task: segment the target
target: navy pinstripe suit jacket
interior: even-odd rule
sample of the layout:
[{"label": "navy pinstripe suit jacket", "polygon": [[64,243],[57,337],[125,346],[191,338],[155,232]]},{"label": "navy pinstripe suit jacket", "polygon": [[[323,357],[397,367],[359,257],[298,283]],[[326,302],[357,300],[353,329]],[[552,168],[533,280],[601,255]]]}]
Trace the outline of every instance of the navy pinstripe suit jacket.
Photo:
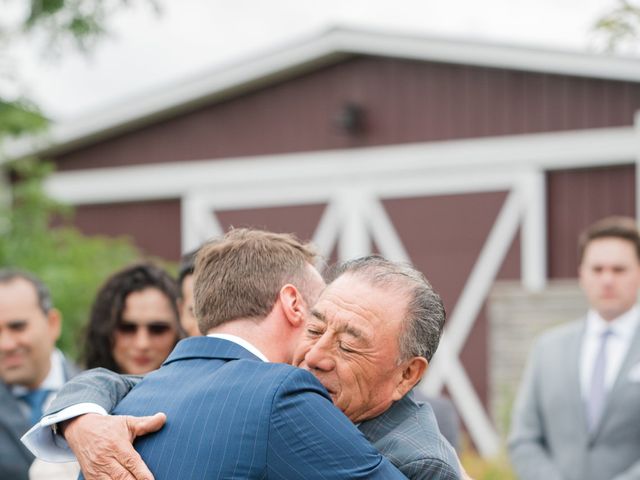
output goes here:
[{"label": "navy pinstripe suit jacket", "polygon": [[237,344],[222,339],[199,337],[182,340],[160,369],[147,375],[118,406],[114,414],[148,415],[160,411],[167,413],[168,422],[160,432],[138,439],[135,445],[157,480],[168,479],[382,479],[406,478],[371,446],[349,420],[332,403],[324,387],[308,372],[285,364],[265,363]]}]

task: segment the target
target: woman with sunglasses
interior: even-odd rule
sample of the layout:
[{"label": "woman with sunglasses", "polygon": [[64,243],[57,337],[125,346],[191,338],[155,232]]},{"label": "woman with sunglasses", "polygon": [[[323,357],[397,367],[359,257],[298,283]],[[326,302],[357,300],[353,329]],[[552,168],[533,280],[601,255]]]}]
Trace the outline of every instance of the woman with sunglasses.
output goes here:
[{"label": "woman with sunglasses", "polygon": [[86,336],[84,357],[86,368],[103,367],[120,373],[141,375],[159,368],[179,339],[184,336],[179,321],[178,306],[179,290],[174,280],[163,270],[152,264],[144,263],[130,266],[112,275],[100,289],[93,304]]},{"label": "woman with sunglasses", "polygon": [[[99,290],[93,304],[85,338],[84,363],[87,368],[104,367],[119,373],[141,375],[159,368],[177,342],[184,335],[178,319],[178,305],[179,291],[176,282],[163,270],[152,264],[144,263],[130,266],[112,275]],[[78,463],[49,463],[36,459],[30,467],[29,480],[69,480],[77,478],[79,471]]]}]

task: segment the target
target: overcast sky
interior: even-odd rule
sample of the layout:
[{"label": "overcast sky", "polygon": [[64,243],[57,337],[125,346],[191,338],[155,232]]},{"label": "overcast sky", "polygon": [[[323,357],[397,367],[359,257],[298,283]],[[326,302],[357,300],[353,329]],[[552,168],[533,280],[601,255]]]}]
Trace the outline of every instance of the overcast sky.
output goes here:
[{"label": "overcast sky", "polygon": [[30,95],[37,100],[49,115],[57,119],[74,118],[165,86],[170,86],[194,75],[257,55],[335,25],[363,27],[385,31],[404,32],[569,50],[588,50],[598,47],[590,28],[597,18],[614,5],[614,0],[292,0],[162,0],[163,12],[159,17],[144,5],[121,12],[111,23],[112,35],[101,43],[89,59],[67,53],[61,61],[52,62],[26,46],[15,54]]}]

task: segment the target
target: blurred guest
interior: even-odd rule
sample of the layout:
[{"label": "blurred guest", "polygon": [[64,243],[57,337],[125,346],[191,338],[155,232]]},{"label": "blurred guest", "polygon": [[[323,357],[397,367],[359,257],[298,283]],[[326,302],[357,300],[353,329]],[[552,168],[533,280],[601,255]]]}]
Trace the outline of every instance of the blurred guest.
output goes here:
[{"label": "blurred guest", "polygon": [[515,407],[509,444],[511,460],[521,480],[625,480],[640,479],[640,310],[636,304],[640,284],[640,233],[632,218],[610,217],[594,224],[583,233],[579,242],[579,279],[590,306],[585,319],[546,332],[537,342],[531,354]]},{"label": "blurred guest", "polygon": [[[179,292],[175,282],[164,270],[154,265],[145,263],[130,266],[112,275],[100,289],[92,306],[86,337],[84,358],[88,368],[103,367],[125,374],[141,375],[159,368],[182,335],[182,330],[179,323],[178,306]],[[29,480],[71,480],[77,477],[79,470],[77,462],[58,464],[36,460],[29,471]]]},{"label": "blurred guest", "polygon": [[61,328],[61,315],[53,306],[48,289],[41,281],[30,273],[0,268],[0,479],[24,480],[28,478],[28,470],[34,458],[20,441],[20,437],[36,422],[51,398],[77,370],[55,347]]},{"label": "blurred guest", "polygon": [[201,335],[194,312],[193,278],[195,259],[197,249],[183,255],[181,259],[178,276],[178,282],[180,289],[181,296],[180,303],[180,321],[183,329],[188,336],[197,336]]},{"label": "blurred guest", "polygon": [[147,373],[160,367],[183,333],[179,323],[178,300],[179,295],[176,283],[165,271],[154,265],[145,263],[130,266],[112,275],[100,289],[92,307],[86,337],[84,357],[87,368],[103,367],[121,373],[139,375]]}]

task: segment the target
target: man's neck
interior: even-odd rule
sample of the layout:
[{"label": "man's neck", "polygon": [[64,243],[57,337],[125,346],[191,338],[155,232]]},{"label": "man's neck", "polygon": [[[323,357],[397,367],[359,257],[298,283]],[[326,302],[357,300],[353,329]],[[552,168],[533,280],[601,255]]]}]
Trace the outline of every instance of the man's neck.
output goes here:
[{"label": "man's neck", "polygon": [[236,336],[248,342],[254,346],[268,358],[272,362],[288,362],[281,346],[281,342],[279,338],[275,338],[266,320],[257,319],[237,319],[213,328],[208,331],[207,334],[226,334]]}]

